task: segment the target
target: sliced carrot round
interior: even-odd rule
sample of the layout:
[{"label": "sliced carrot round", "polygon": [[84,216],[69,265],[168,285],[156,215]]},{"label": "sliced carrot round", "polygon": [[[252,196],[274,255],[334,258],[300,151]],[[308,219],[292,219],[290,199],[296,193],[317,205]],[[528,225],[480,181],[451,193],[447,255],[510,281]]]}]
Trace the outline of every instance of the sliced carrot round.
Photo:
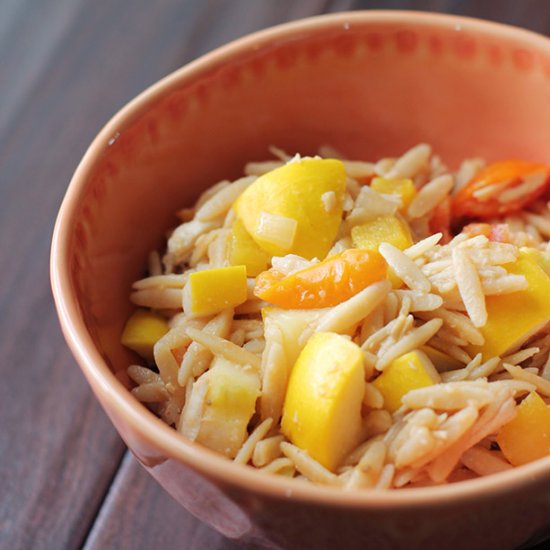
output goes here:
[{"label": "sliced carrot round", "polygon": [[484,168],[463,187],[456,194],[453,199],[452,206],[453,217],[455,221],[465,218],[475,218],[486,219],[511,213],[521,210],[533,202],[544,193],[550,180],[550,169],[547,165],[520,160],[506,160],[493,163]]}]

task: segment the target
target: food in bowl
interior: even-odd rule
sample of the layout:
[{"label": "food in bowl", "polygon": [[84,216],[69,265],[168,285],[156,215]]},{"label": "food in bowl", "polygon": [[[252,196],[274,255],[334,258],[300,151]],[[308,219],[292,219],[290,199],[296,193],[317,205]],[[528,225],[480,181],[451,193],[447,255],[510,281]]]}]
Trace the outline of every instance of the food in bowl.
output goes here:
[{"label": "food in bowl", "polygon": [[169,236],[165,253],[151,252],[147,277],[134,283],[130,300],[140,308],[127,321],[121,341],[140,355],[144,364],[130,365],[128,374],[135,384],[132,393],[181,434],[233,460],[267,472],[347,488],[406,488],[453,482],[504,471],[550,454],[550,212],[546,197],[550,171],[545,165],[515,159],[488,164],[480,159],[466,159],[455,173],[449,170],[427,144],[420,144],[399,157],[370,162],[343,160],[338,152],[324,146],[316,157],[291,156],[273,147],[276,160],[248,163],[242,179],[220,182],[203,193],[194,206],[177,212],[182,222]]}]

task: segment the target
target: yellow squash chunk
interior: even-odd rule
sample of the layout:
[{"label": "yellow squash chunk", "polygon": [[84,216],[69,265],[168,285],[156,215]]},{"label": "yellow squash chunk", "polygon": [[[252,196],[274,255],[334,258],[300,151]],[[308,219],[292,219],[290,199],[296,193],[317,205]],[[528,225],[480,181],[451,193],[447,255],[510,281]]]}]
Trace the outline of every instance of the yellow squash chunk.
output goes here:
[{"label": "yellow squash chunk", "polygon": [[411,247],[413,243],[409,228],[405,222],[394,216],[382,216],[366,222],[367,223],[353,227],[351,232],[353,244],[356,248],[378,251],[379,245],[383,243],[389,243],[401,250]]},{"label": "yellow squash chunk", "polygon": [[260,248],[248,233],[241,221],[237,219],[233,224],[230,240],[229,259],[229,263],[234,266],[243,265],[246,267],[246,272],[249,277],[254,277],[268,268],[271,259],[270,255]]},{"label": "yellow squash chunk", "polygon": [[375,177],[371,183],[371,188],[380,193],[395,195],[400,197],[402,201],[401,211],[406,211],[416,194],[416,190],[411,179],[388,179],[380,177]]},{"label": "yellow squash chunk", "polygon": [[426,345],[419,349],[424,352],[433,364],[438,372],[445,372],[459,369],[464,367],[464,364],[452,357],[436,349]]},{"label": "yellow squash chunk", "polygon": [[546,274],[550,276],[550,254],[534,248],[528,247],[522,247],[520,250],[522,254],[526,257],[533,259],[543,270]]},{"label": "yellow squash chunk", "polygon": [[262,317],[264,324],[264,332],[268,356],[270,343],[273,341],[281,343],[283,356],[275,360],[269,360],[262,372],[262,389],[263,393],[260,404],[260,413],[263,418],[272,417],[277,424],[281,416],[291,370],[308,340],[313,334],[320,318],[329,309],[295,310],[290,310],[274,307],[267,307],[262,309]]},{"label": "yellow squash chunk", "polygon": [[486,342],[481,346],[471,346],[467,349],[472,356],[480,351],[485,359],[516,349],[532,335],[542,328],[550,319],[550,279],[536,261],[521,251],[517,261],[504,266],[510,274],[525,275],[528,283],[528,289],[509,294],[497,296],[487,296],[486,303],[488,318],[486,325],[480,328]]},{"label": "yellow squash chunk", "polygon": [[291,253],[310,259],[315,258],[324,259],[335,240],[342,216],[342,206],[346,179],[345,168],[340,160],[313,158],[304,158],[289,163],[261,176],[239,197],[234,206],[238,217],[243,223],[247,231],[258,245],[271,255],[285,255]]},{"label": "yellow squash chunk", "polygon": [[186,314],[194,316],[202,316],[215,314],[229,307],[235,307],[245,302],[247,298],[247,286],[246,269],[244,265],[235,266],[198,271],[190,274],[189,279],[184,289],[183,298],[183,307]]},{"label": "yellow squash chunk", "polygon": [[361,408],[364,391],[364,377],[363,354],[358,346],[343,336],[327,332],[316,334],[310,339],[301,353],[291,373],[284,405],[281,429],[291,442],[302,449],[328,469],[334,471],[345,457],[358,443],[362,426]]},{"label": "yellow squash chunk", "polygon": [[127,321],[121,337],[121,343],[134,351],[149,362],[153,362],[153,349],[156,342],[169,331],[168,324],[164,317],[146,310],[137,310]]},{"label": "yellow squash chunk", "polygon": [[401,407],[402,403],[402,397],[410,391],[416,389],[433,385],[439,382],[440,378],[432,363],[424,353],[420,351],[413,351],[402,356],[390,363],[380,376],[374,380],[373,385],[380,391],[384,398],[384,408],[392,413]]},{"label": "yellow squash chunk", "polygon": [[533,392],[523,400],[517,408],[517,416],[502,427],[497,435],[497,442],[507,460],[515,467],[550,455],[550,410],[542,399],[537,393]]},{"label": "yellow squash chunk", "polygon": [[[407,224],[403,221],[394,216],[381,216],[370,221],[364,224],[353,227],[351,231],[353,245],[357,248],[378,251],[379,245],[385,242],[389,243],[402,250],[406,249],[413,244],[411,234]],[[390,267],[387,273],[387,278],[391,281],[393,288],[400,288],[403,284],[402,280],[394,274]]]},{"label": "yellow squash chunk", "polygon": [[247,436],[247,426],[255,410],[256,401],[260,393],[260,383],[258,374],[251,369],[247,369],[220,358],[216,358],[208,372],[204,376],[208,376],[208,388],[197,441],[210,448],[231,458],[235,456],[242,445]]}]

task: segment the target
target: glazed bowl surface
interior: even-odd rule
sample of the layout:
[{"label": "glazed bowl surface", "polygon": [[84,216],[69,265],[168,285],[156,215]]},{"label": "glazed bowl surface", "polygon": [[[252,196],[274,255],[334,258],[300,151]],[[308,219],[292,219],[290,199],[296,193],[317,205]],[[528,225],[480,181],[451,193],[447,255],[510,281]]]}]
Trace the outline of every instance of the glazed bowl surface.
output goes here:
[{"label": "glazed bowl surface", "polygon": [[154,85],[116,114],[94,140],[74,174],[59,214],[53,238],[51,269],[53,291],[64,335],[92,389],[129,448],[148,471],[186,509],[227,536],[255,546],[279,548],[438,548],[513,548],[543,536],[550,527],[550,457],[503,474],[447,486],[387,492],[346,492],[263,475],[248,467],[236,465],[206,449],[185,440],[130,396],[124,372],[132,357],[120,344],[121,329],[132,308],[128,298],[131,282],[143,275],[148,251],[163,247],[166,231],[176,224],[175,210],[192,204],[202,190],[222,179],[238,177],[246,161],[264,159],[271,144],[292,153],[313,154],[321,144],[330,144],[352,158],[371,160],[401,153],[418,142],[427,142],[453,169],[465,157],[477,156],[492,160],[514,156],[550,163],[550,40],[525,30],[466,18],[423,13],[370,11],[336,14],[294,22],[245,37],[196,60]]}]

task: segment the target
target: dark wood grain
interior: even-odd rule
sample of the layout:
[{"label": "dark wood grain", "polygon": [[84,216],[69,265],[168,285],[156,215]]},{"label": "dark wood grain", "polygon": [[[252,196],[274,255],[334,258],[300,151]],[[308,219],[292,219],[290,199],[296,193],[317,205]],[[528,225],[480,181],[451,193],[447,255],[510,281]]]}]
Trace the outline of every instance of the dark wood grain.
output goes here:
[{"label": "dark wood grain", "polygon": [[0,286],[0,370],[0,547],[16,549],[137,548],[237,549],[238,544],[228,541],[186,513],[145,473],[127,451],[94,399],[61,337],[51,298],[48,276],[49,243],[57,210],[73,170],[89,142],[106,120],[123,104],[153,82],[193,58],[239,36],[278,23],[320,13],[352,9],[418,9],[470,15],[523,26],[550,35],[550,5],[548,0],[390,0],[375,2],[368,0],[168,0],[120,2],[109,0],[1,0],[0,5],[0,263],[3,277]]}]

